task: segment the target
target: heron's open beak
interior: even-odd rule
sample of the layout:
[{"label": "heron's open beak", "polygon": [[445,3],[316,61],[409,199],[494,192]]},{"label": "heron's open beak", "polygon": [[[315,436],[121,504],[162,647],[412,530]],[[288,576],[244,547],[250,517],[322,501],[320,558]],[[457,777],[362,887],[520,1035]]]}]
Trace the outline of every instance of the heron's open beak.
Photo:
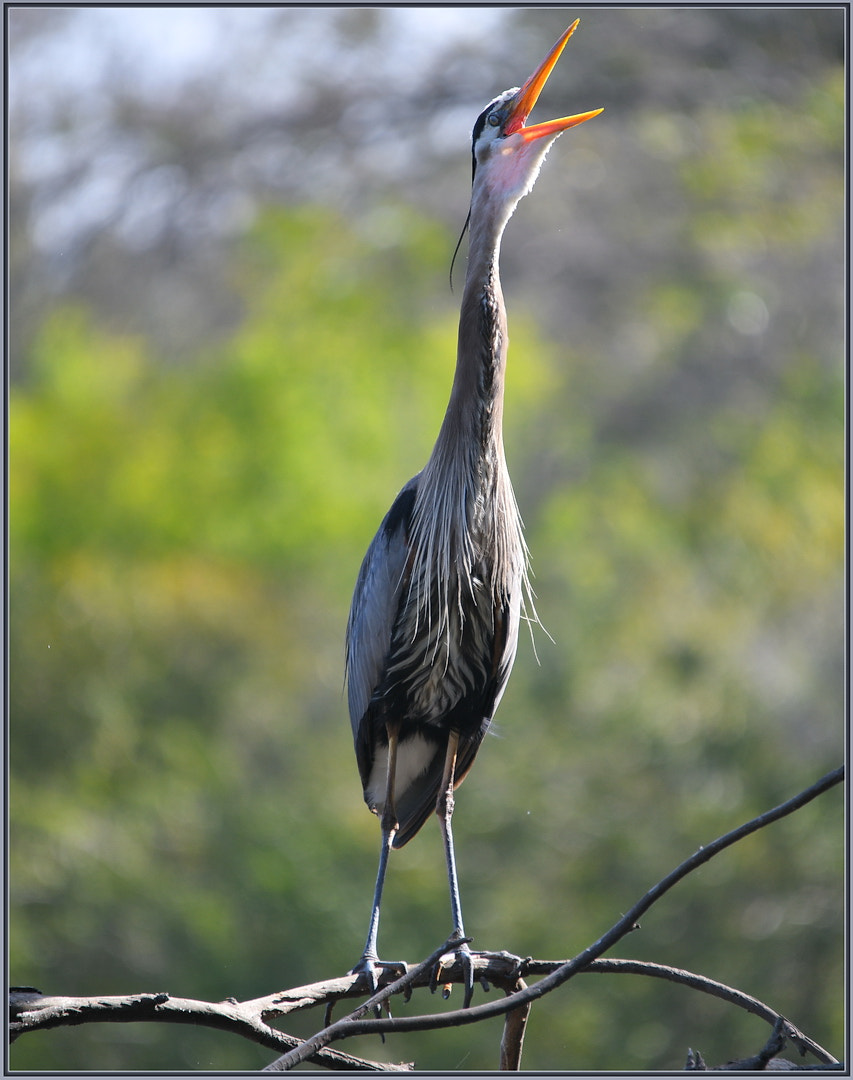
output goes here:
[{"label": "heron's open beak", "polygon": [[519,132],[525,141],[531,141],[545,136],[556,135],[564,131],[598,115],[604,109],[599,109],[526,127],[525,123],[560,55],[579,23],[577,18],[555,44],[548,55],[539,67],[518,91],[514,100],[508,121],[503,130],[507,135]]}]

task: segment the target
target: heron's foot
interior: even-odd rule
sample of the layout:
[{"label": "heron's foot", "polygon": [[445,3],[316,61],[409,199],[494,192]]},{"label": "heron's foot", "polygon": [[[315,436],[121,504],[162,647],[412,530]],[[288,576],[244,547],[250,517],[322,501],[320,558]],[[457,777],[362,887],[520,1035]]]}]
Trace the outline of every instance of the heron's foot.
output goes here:
[{"label": "heron's foot", "polygon": [[348,974],[365,975],[368,982],[371,994],[375,993],[379,986],[379,982],[383,972],[387,970],[392,973],[391,978],[398,978],[407,973],[408,969],[407,963],[403,961],[384,961],[374,956],[364,955]]},{"label": "heron's foot", "polygon": [[[443,971],[449,971],[458,963],[462,970],[464,990],[463,1008],[467,1009],[471,1003],[474,987],[474,955],[468,947],[467,939],[462,938],[457,948],[441,956],[433,971],[430,982],[430,989],[433,993],[441,981]],[[442,991],[442,995],[445,1000],[449,998],[452,987],[452,982],[445,982]],[[481,979],[481,984],[486,992],[490,988],[488,983],[485,979]]]}]

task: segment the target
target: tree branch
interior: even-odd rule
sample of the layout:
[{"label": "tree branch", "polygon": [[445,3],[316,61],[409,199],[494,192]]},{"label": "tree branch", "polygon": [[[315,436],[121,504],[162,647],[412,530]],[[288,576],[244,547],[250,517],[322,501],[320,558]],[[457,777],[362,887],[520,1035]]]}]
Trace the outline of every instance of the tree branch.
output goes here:
[{"label": "tree branch", "polygon": [[307,1059],[321,1048],[340,1037],[337,1033],[342,1029],[346,1029],[347,1025],[358,1022],[359,1018],[372,1009],[376,1009],[393,995],[409,988],[419,979],[429,979],[432,971],[442,955],[460,944],[459,938],[453,936],[418,965],[376,992],[363,1004],[346,1017],[326,1027],[267,1066],[264,1071],[287,1071],[295,1065]]},{"label": "tree branch", "polygon": [[[505,1018],[504,1029],[500,1046],[500,1060],[499,1067],[500,1071],[519,1071],[521,1067],[521,1059],[525,1032],[532,1004],[528,1002],[508,1012]],[[518,979],[514,987],[505,991],[509,995],[525,989],[527,985],[523,979]]]},{"label": "tree branch", "polygon": [[[809,1052],[824,1064],[838,1065],[837,1060],[819,1044],[801,1032],[780,1014],[755,997],[702,975],[681,969],[645,961],[609,958],[596,960],[585,969],[585,973],[622,973],[643,975],[660,978],[690,987],[721,999],[759,1017],[775,1027],[784,1024],[783,1035],[797,1046],[801,1054]],[[531,966],[535,969],[538,965],[534,962]]]},{"label": "tree branch", "polygon": [[[240,1003],[231,1000],[215,1003],[173,997],[166,992],[121,996],[89,997],[45,996],[30,987],[10,990],[10,1043],[26,1032],[93,1022],[126,1022],[149,1021],[200,1025],[233,1032],[269,1049],[280,1052],[302,1045],[302,1041],[265,1024],[255,1002]],[[412,1064],[384,1064],[363,1059],[335,1050],[324,1050],[310,1054],[308,1061],[335,1070],[393,1072],[411,1070]]]},{"label": "tree branch", "polygon": [[[91,998],[47,997],[29,987],[10,991],[10,1042],[23,1033],[53,1027],[100,1021],[116,1022],[147,1021],[197,1024],[232,1031],[282,1054],[264,1071],[284,1071],[305,1060],[325,1067],[349,1071],[404,1071],[412,1065],[386,1065],[327,1049],[330,1042],[360,1034],[425,1030],[474,1023],[497,1015],[506,1015],[501,1051],[501,1068],[519,1069],[525,1024],[532,1003],[580,972],[631,973],[667,979],[721,998],[774,1024],[784,1024],[783,1035],[827,1065],[838,1066],[835,1058],[764,1003],[736,989],[681,969],[633,960],[600,959],[601,955],[637,926],[637,920],[673,886],[699,866],[744,837],[797,810],[842,780],[845,772],[841,767],[789,800],[700,848],[659,882],[594,943],[568,961],[521,960],[508,952],[472,953],[475,978],[499,985],[507,995],[503,1000],[434,1015],[370,1019],[367,1015],[401,991],[408,995],[416,987],[429,986],[434,963],[459,942],[450,939],[398,979],[389,980],[353,1012],[303,1042],[271,1026],[268,1021],[296,1011],[364,994],[366,980],[363,975],[349,975],[279,992],[240,1003],[232,999],[214,1003],[172,997],[166,993]],[[461,963],[442,970],[442,982],[462,981]],[[525,985],[521,975],[540,974],[544,977],[531,986]]]},{"label": "tree branch", "polygon": [[[700,848],[654,886],[598,940],[534,984],[511,995],[503,1001],[495,1001],[438,1015],[427,1015],[370,1020],[361,1018],[341,1021],[317,1035],[322,1036],[333,1030],[328,1042],[361,1034],[429,1030],[439,1027],[466,1025],[497,1016],[542,997],[584,969],[636,927],[639,918],[670,889],[687,875],[733,844],[754,832],[792,813],[841,781],[844,776],[844,767],[839,767],[797,795]],[[302,1060],[301,1048],[288,1053],[288,1069]],[[461,974],[452,969],[442,977],[453,982]],[[475,967],[475,978],[480,976]]]},{"label": "tree branch", "polygon": [[[749,1058],[732,1061],[713,1068],[709,1071],[730,1071],[745,1072],[764,1071],[768,1069],[783,1071],[840,1071],[844,1068],[839,1062],[825,1063],[819,1066],[809,1065],[801,1065],[777,1057],[785,1047],[786,1040],[791,1037],[790,1024],[781,1017],[774,1024],[773,1030],[764,1047],[756,1054]],[[685,1067],[685,1071],[708,1071],[709,1068],[698,1051],[689,1048]]]}]

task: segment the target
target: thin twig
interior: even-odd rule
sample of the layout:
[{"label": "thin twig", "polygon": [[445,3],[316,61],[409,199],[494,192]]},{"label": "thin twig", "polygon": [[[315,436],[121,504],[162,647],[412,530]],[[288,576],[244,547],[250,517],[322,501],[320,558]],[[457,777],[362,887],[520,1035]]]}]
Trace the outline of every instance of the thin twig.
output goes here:
[{"label": "thin twig", "polygon": [[765,1071],[771,1069],[775,1071],[843,1071],[844,1067],[840,1062],[825,1062],[820,1065],[802,1065],[777,1057],[785,1047],[787,1040],[797,1041],[792,1034],[792,1027],[783,1017],[779,1017],[775,1023],[772,1032],[764,1046],[758,1053],[747,1058],[730,1061],[724,1064],[709,1068],[698,1051],[689,1048],[685,1067],[685,1071],[727,1071],[746,1072]]},{"label": "thin twig", "polygon": [[[801,1032],[784,1017],[758,999],[741,991],[709,978],[686,970],[639,960],[607,958],[594,960],[583,973],[626,973],[655,977],[678,983],[719,998],[759,1017],[774,1026],[783,1023],[785,1037],[797,1045],[801,1053],[809,1052],[824,1064],[838,1064],[837,1059],[816,1042]],[[534,961],[530,967],[531,973],[538,967]]]}]

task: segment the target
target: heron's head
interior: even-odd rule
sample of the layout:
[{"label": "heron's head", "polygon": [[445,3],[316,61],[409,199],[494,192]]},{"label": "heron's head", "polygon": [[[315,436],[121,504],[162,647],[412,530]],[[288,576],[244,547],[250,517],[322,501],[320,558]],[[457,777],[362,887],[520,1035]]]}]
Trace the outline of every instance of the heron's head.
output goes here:
[{"label": "heron's head", "polygon": [[506,203],[510,213],[517,203],[532,187],[546,153],[557,137],[564,131],[598,115],[604,110],[600,109],[525,127],[527,119],[560,55],[579,22],[575,20],[555,44],[545,59],[522,87],[508,90],[494,99],[477,119],[472,138],[474,181],[475,189],[484,184],[491,194]]}]

